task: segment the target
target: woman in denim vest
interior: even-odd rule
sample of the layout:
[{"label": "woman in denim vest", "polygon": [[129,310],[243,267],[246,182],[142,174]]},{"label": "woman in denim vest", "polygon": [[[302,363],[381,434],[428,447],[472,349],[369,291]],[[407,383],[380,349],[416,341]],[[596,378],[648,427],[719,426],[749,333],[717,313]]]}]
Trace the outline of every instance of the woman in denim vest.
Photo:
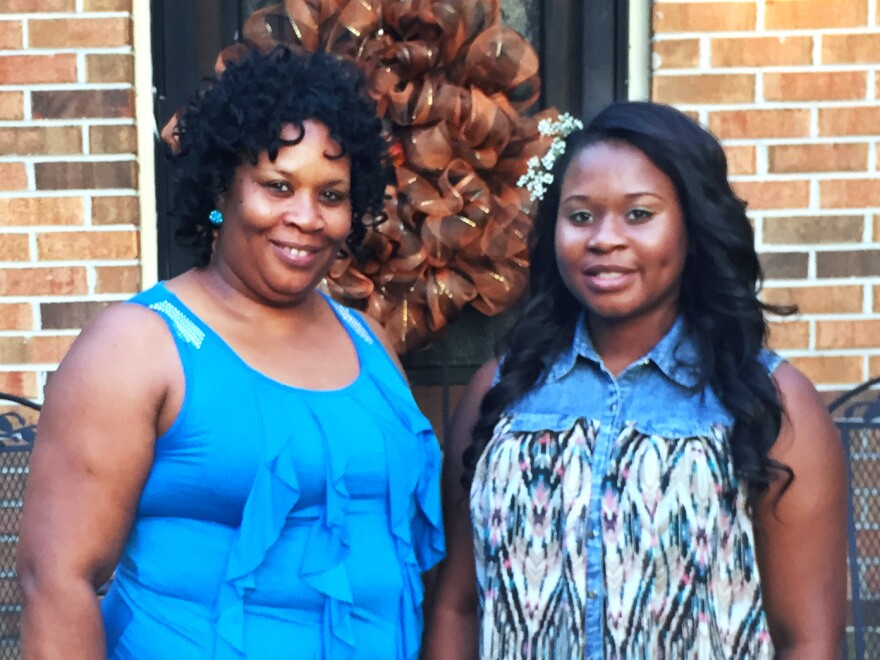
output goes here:
[{"label": "woman in denim vest", "polygon": [[729,186],[724,152],[715,138],[679,111],[653,103],[622,103],[609,106],[585,128],[567,135],[547,186],[528,186],[543,196],[531,240],[530,297],[502,355],[479,371],[462,397],[447,446],[445,488],[448,559],[444,562],[427,646],[429,658],[833,658],[839,655],[845,608],[845,466],[833,424],[814,388],[801,373],[766,348],[766,314],[792,311],[763,304],[756,295],[762,275],[745,206]]}]

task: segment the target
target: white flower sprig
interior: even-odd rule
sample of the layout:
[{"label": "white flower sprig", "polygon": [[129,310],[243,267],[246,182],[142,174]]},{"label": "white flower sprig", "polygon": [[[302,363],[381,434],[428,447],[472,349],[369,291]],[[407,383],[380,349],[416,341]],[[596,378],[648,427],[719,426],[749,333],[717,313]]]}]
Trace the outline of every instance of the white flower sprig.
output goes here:
[{"label": "white flower sprig", "polygon": [[576,130],[583,128],[583,123],[566,112],[555,120],[547,119],[540,120],[537,127],[541,135],[554,137],[547,152],[543,157],[533,156],[527,161],[528,171],[518,179],[517,185],[526,189],[534,201],[542,199],[553,178],[551,173],[554,163],[566,151],[565,138]]}]

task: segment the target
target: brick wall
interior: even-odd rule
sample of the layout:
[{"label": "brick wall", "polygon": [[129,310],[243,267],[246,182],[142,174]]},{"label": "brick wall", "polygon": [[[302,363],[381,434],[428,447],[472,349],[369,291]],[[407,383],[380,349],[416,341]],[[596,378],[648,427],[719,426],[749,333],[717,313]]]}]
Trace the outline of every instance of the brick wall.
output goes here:
[{"label": "brick wall", "polygon": [[125,298],[139,287],[137,170],[134,114],[131,0],[0,0],[0,390],[40,398],[46,375],[52,371],[84,323],[109,301]]},{"label": "brick wall", "polygon": [[840,390],[880,373],[880,173],[878,167],[880,124],[880,28],[877,23],[878,0],[836,0],[676,1],[662,0],[654,3],[653,98],[689,111],[721,138],[727,151],[736,189],[748,201],[767,278],[765,299],[775,302],[797,302],[803,312],[795,319],[772,324],[772,344],[824,390]]}]

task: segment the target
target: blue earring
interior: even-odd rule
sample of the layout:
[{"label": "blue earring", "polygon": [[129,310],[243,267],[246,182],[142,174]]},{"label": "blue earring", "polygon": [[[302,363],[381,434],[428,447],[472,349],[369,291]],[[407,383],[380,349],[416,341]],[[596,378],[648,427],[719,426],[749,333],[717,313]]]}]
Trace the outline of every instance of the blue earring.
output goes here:
[{"label": "blue earring", "polygon": [[222,214],[219,210],[215,209],[209,213],[209,221],[214,227],[218,227],[222,224],[224,219]]}]

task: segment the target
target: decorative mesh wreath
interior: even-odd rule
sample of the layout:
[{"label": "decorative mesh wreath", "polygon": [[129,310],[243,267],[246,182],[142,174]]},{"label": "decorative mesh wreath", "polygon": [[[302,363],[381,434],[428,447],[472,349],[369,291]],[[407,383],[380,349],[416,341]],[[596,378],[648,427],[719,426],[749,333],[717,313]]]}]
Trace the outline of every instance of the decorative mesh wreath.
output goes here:
[{"label": "decorative mesh wreath", "polygon": [[[469,304],[486,315],[495,315],[513,303],[526,287],[527,237],[531,222],[532,203],[527,192],[516,185],[532,156],[543,156],[551,141],[537,130],[539,119],[557,116],[554,109],[530,117],[522,113],[538,99],[540,88],[537,54],[522,36],[501,24],[498,0],[289,0],[252,13],[243,29],[243,42],[264,50],[280,43],[310,51],[326,51],[355,61],[365,74],[388,133],[396,174],[396,186],[388,191],[387,220],[371,228],[365,239],[366,257],[359,261],[351,256],[337,260],[327,278],[328,291],[335,298],[378,319],[401,354],[429,343]],[[241,53],[240,44],[221,53],[218,66]]]}]

